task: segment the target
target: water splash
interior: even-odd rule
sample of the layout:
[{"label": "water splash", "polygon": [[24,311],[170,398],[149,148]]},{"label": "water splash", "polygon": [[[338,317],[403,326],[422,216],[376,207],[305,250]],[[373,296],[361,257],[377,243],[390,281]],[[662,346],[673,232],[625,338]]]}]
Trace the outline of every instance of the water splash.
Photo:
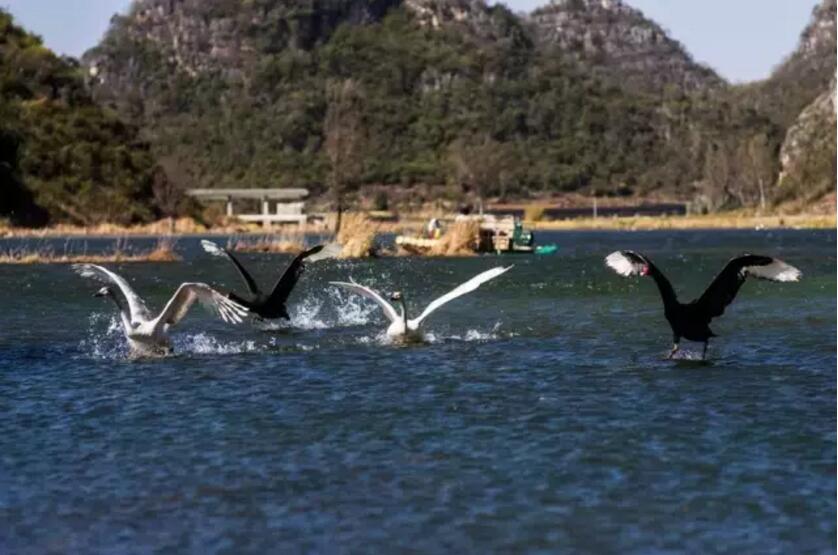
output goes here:
[{"label": "water splash", "polygon": [[320,297],[307,297],[296,303],[290,308],[290,323],[272,325],[269,329],[282,329],[288,327],[311,330],[363,325],[375,321],[375,313],[380,310],[375,304],[350,293],[335,289],[326,289],[327,300]]},{"label": "water splash", "polygon": [[[695,351],[687,349],[679,349],[676,353],[671,360],[676,361],[696,361],[700,362],[704,361],[701,351]],[[669,353],[667,352],[663,357],[665,360],[668,357]]]},{"label": "water splash", "polygon": [[302,329],[325,329],[330,327],[327,321],[321,316],[321,312],[324,305],[324,300],[317,298],[307,297],[293,306],[290,312],[290,326]]},{"label": "water splash", "polygon": [[260,346],[254,340],[232,341],[222,341],[215,337],[204,333],[181,336],[174,339],[174,344],[175,352],[179,354],[236,354],[258,352],[265,350],[264,346]]},{"label": "water splash", "polygon": [[449,340],[468,342],[482,342],[500,339],[506,337],[514,337],[519,334],[512,332],[503,334],[500,330],[502,323],[498,321],[492,326],[491,330],[468,329],[462,334],[454,334],[446,336],[441,335],[437,336],[430,333],[425,336],[429,338],[433,337],[430,342],[439,342]]},{"label": "water splash", "polygon": [[112,314],[94,313],[88,317],[88,337],[80,341],[79,348],[85,355],[97,360],[107,360],[124,359],[128,356],[129,350],[125,340],[121,322],[118,317]]},{"label": "water splash", "polygon": [[376,311],[380,311],[380,308],[372,302],[368,301],[357,295],[344,291],[335,290],[331,295],[334,299],[337,310],[337,325],[344,326],[363,325],[374,321]]}]

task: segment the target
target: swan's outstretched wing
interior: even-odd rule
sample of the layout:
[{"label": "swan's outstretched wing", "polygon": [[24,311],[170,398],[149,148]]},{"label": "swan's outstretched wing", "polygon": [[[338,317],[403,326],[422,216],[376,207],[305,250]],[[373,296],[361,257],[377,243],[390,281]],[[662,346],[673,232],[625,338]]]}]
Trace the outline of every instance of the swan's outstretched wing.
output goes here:
[{"label": "swan's outstretched wing", "polygon": [[730,260],[705,291],[700,298],[695,301],[694,305],[704,313],[708,319],[722,315],[725,309],[734,299],[740,288],[748,276],[752,276],[756,278],[783,282],[798,281],[802,274],[798,269],[780,260],[771,257],[750,254],[746,254]]},{"label": "swan's outstretched wing", "polygon": [[196,300],[213,311],[227,323],[240,323],[247,312],[246,308],[236,303],[204,283],[183,283],[168,302],[158,318],[158,322],[173,325],[179,322],[185,315]]},{"label": "swan's outstretched wing", "polygon": [[514,266],[507,267],[496,267],[481,273],[462,284],[446,294],[438,298],[429,304],[419,317],[412,319],[409,323],[410,327],[416,327],[428,316],[433,312],[445,304],[456,298],[466,294],[475,290],[484,283],[504,273]]},{"label": "swan's outstretched wing", "polygon": [[249,273],[238,260],[230,251],[219,246],[214,242],[206,240],[202,240],[201,245],[206,252],[214,256],[225,257],[232,262],[245,282],[247,287],[252,295],[257,296],[262,295],[255,281]]},{"label": "swan's outstretched wing", "polygon": [[342,246],[338,243],[333,241],[322,246],[322,249],[318,252],[306,258],[307,263],[311,263],[326,259],[335,258],[339,257],[342,251]]},{"label": "swan's outstretched wing", "polygon": [[305,266],[304,262],[309,257],[322,251],[324,245],[318,245],[297,255],[288,266],[280,278],[279,278],[265,304],[269,308],[280,309],[285,303],[303,272]]},{"label": "swan's outstretched wing", "polygon": [[351,281],[352,282],[330,282],[330,284],[342,287],[373,300],[381,307],[386,317],[392,322],[398,321],[400,317],[397,313],[393,306],[389,303],[374,290]]},{"label": "swan's outstretched wing", "polygon": [[94,279],[102,283],[116,285],[126,299],[130,313],[132,324],[137,323],[141,320],[147,320],[151,318],[150,313],[144,302],[121,276],[99,265],[85,263],[85,264],[72,264],[73,270],[83,277]]}]

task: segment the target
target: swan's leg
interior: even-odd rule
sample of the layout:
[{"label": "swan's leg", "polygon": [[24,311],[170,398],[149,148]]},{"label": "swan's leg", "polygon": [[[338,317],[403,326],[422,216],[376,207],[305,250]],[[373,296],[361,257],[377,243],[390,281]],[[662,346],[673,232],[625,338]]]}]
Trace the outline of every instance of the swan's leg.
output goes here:
[{"label": "swan's leg", "polygon": [[667,357],[667,359],[672,359],[679,349],[679,345],[680,337],[675,336],[673,340],[673,346]]},{"label": "swan's leg", "polygon": [[702,359],[700,360],[704,361],[706,357],[706,353],[708,348],[709,340],[709,339],[704,342],[702,354]]}]

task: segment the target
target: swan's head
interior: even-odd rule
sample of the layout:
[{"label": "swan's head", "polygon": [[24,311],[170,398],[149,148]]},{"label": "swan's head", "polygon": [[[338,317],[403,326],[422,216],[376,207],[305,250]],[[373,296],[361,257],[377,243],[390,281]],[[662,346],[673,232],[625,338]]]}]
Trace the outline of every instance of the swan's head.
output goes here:
[{"label": "swan's head", "polygon": [[402,293],[398,291],[396,291],[391,294],[390,299],[392,301],[397,302],[403,300]]},{"label": "swan's head", "polygon": [[93,296],[96,297],[106,297],[111,295],[112,293],[109,287],[105,286],[98,290]]}]

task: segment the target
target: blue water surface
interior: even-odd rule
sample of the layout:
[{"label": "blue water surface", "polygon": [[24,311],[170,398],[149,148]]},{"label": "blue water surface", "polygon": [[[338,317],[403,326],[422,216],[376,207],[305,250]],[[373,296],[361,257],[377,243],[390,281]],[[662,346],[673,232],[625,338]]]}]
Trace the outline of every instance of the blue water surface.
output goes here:
[{"label": "blue water surface", "polygon": [[[405,258],[318,262],[310,267],[291,300],[292,325],[231,327],[196,307],[173,332],[177,356],[155,360],[129,361],[113,306],[90,295],[98,288],[61,265],[0,266],[0,553],[682,553],[828,553],[836,550],[836,236],[834,231],[543,232],[538,241],[560,245],[556,255],[435,259]],[[686,343],[682,360],[664,361],[672,339],[652,281],[621,278],[603,266],[603,256],[621,247],[644,251],[670,277],[683,301],[697,297],[728,258],[745,251],[776,255],[804,271],[801,283],[747,282],[723,318],[716,320],[707,362],[696,361],[701,345]],[[414,314],[430,300],[490,266],[515,263],[513,270],[440,310],[428,320],[429,344],[401,348],[382,341],[385,319],[375,305],[329,286],[327,281],[351,277],[385,291],[402,289]],[[206,281],[226,290],[244,288],[231,266],[200,251],[197,237],[177,242],[185,262],[112,265],[158,310],[181,281]],[[269,287],[288,255],[242,255],[262,283]]]}]

